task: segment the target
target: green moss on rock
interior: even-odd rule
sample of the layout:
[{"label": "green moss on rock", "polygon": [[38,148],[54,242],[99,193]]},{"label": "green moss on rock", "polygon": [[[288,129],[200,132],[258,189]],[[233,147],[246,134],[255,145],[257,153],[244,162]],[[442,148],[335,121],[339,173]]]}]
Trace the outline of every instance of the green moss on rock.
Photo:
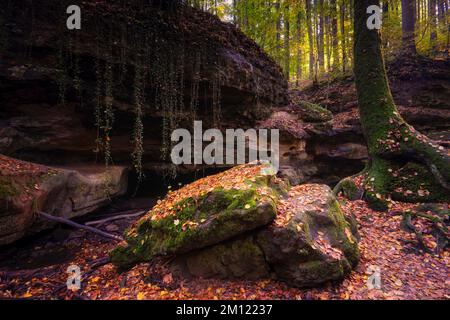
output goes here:
[{"label": "green moss on rock", "polygon": [[333,119],[333,114],[328,110],[324,108],[319,105],[315,104],[302,100],[297,100],[293,103],[295,103],[296,111],[300,114],[301,119],[307,122],[325,122],[329,121]]},{"label": "green moss on rock", "polygon": [[10,197],[16,196],[20,193],[19,192],[12,182],[11,179],[4,177],[0,177],[0,199],[6,199]]},{"label": "green moss on rock", "polygon": [[270,223],[276,217],[276,200],[279,196],[278,191],[267,186],[263,188],[269,195],[263,196],[260,192],[264,180],[248,181],[249,188],[243,189],[227,189],[217,188],[199,197],[188,197],[173,205],[175,213],[163,218],[152,218],[156,212],[152,214],[126,233],[128,248],[119,248],[111,252],[112,261],[120,268],[125,268],[139,261],[150,261],[154,256],[161,255],[185,253],[196,249],[215,244],[233,237],[242,233]]},{"label": "green moss on rock", "polygon": [[279,278],[294,286],[303,287],[315,286],[328,281],[341,279],[346,275],[357,265],[359,258],[359,251],[354,229],[347,220],[330,188],[323,185],[303,185],[292,188],[289,199],[280,200],[283,202],[284,218],[276,221],[271,227],[261,230],[258,234],[257,241],[262,249],[269,264]]},{"label": "green moss on rock", "polygon": [[341,185],[342,191],[345,197],[346,197],[350,200],[355,200],[360,199],[361,195],[361,189],[360,191],[353,180],[349,178],[342,180]]},{"label": "green moss on rock", "polygon": [[207,278],[215,277],[216,278],[234,278],[257,279],[269,275],[269,266],[265,260],[264,255],[261,249],[255,242],[252,236],[242,238],[234,239],[188,254],[185,260],[188,269],[191,275]]},{"label": "green moss on rock", "polygon": [[359,260],[360,256],[359,250],[357,244],[357,238],[355,233],[356,229],[350,222],[348,222],[337,200],[332,200],[329,208],[329,212],[330,216],[334,219],[335,227],[334,232],[332,231],[330,232],[332,245],[341,248],[346,258],[352,267],[356,266]]}]

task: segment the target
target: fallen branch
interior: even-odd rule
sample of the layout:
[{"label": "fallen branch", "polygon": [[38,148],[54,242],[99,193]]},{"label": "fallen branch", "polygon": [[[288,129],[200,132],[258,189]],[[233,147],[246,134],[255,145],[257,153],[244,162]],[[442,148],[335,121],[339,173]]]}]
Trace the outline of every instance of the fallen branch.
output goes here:
[{"label": "fallen branch", "polygon": [[119,241],[123,241],[124,239],[120,236],[108,233],[92,227],[76,223],[68,219],[51,215],[44,212],[39,211],[37,212],[40,216],[52,221],[68,225],[76,228],[86,230],[97,234],[107,238],[113,239]]},{"label": "fallen branch", "polygon": [[124,219],[136,217],[140,216],[146,213],[148,211],[139,211],[139,212],[131,214],[124,214],[111,217],[99,220],[91,221],[88,222],[84,225],[88,226],[95,225],[100,225],[104,223],[121,219]]},{"label": "fallen branch", "polygon": [[96,215],[99,219],[107,218],[120,215],[133,214],[140,211],[144,211],[148,212],[149,208],[147,207],[139,207],[141,208],[137,208],[126,210],[116,211],[108,213],[104,213],[100,215]]}]

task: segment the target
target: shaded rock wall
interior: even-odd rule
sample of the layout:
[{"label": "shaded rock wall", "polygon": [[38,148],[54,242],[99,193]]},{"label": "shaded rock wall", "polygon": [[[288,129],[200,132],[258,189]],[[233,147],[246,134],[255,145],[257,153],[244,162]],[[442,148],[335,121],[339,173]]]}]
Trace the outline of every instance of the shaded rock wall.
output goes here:
[{"label": "shaded rock wall", "polygon": [[17,160],[0,155],[0,245],[11,243],[23,237],[53,226],[54,223],[40,219],[35,215],[36,211],[42,211],[57,216],[69,219],[89,213],[109,203],[112,198],[125,194],[127,187],[128,180],[126,167],[109,167],[107,171],[102,167],[57,168],[44,166]]},{"label": "shaded rock wall", "polygon": [[[95,143],[97,136],[95,109],[100,104],[102,118],[104,109],[111,107],[115,119],[110,134],[113,159],[118,163],[128,164],[133,148],[131,137],[135,120],[136,86],[143,93],[144,123],[144,162],[160,161],[165,121],[170,118],[169,129],[191,126],[194,116],[212,126],[248,127],[253,125],[255,120],[269,114],[271,107],[287,104],[287,84],[279,67],[253,42],[233,26],[222,22],[212,15],[184,6],[165,6],[159,1],[101,1],[91,2],[50,0],[38,4],[28,0],[24,3],[10,2],[2,8],[0,18],[1,39],[0,68],[0,153],[43,163],[57,163],[90,162],[103,156],[92,152],[98,147]],[[82,11],[82,30],[69,31],[65,28],[67,15],[65,11],[68,4],[79,4]],[[143,80],[137,84],[136,73],[138,69],[143,73]]]}]

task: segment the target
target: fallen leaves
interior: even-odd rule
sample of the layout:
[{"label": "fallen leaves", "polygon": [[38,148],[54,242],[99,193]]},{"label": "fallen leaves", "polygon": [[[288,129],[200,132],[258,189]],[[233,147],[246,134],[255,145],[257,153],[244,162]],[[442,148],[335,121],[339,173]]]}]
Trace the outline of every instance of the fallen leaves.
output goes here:
[{"label": "fallen leaves", "polygon": [[[263,170],[268,168],[268,166],[263,164],[247,164],[234,167],[229,170],[197,180],[177,190],[170,191],[163,200],[158,200],[155,206],[147,214],[142,217],[140,221],[148,220],[149,216],[152,221],[162,219],[168,216],[176,214],[181,208],[178,204],[179,202],[188,198],[197,198],[210,192],[217,188],[230,189],[237,189],[244,190],[250,187],[247,181],[254,179],[255,176],[261,176]],[[267,193],[262,187],[259,193],[263,195]],[[174,220],[174,224],[178,225],[179,221],[178,219]],[[245,207],[247,209],[251,207],[248,203]],[[189,227],[194,227],[193,225],[189,225]]]},{"label": "fallen leaves", "polygon": [[[134,299],[138,300],[153,299],[236,299],[286,299],[290,300],[329,299],[449,299],[449,283],[448,276],[450,261],[449,251],[445,251],[438,255],[420,252],[413,235],[400,229],[401,217],[392,213],[413,208],[414,204],[395,203],[390,214],[371,211],[363,201],[342,201],[342,209],[348,214],[353,213],[359,224],[361,260],[356,269],[342,283],[328,284],[320,288],[308,289],[291,288],[288,284],[270,279],[251,281],[243,280],[189,279],[179,278],[168,269],[166,260],[162,259],[150,264],[140,264],[127,272],[119,274],[110,263],[92,271],[82,283],[82,289],[77,292],[67,291],[64,286],[67,279],[66,268],[72,264],[79,265],[85,274],[89,269],[89,263],[94,256],[104,257],[114,245],[103,241],[89,234],[80,238],[78,250],[70,261],[41,270],[30,277],[25,273],[21,272],[8,277],[0,271],[0,298],[74,299],[80,296],[87,299]],[[380,290],[367,288],[367,279],[373,273],[367,269],[372,265],[379,267],[382,285]],[[316,245],[328,246],[326,240],[318,233]],[[415,221],[417,227],[426,228],[427,224],[421,220]],[[303,205],[313,206],[318,205],[305,199]],[[282,219],[288,218],[286,206]],[[293,195],[302,190],[294,189]],[[62,286],[63,290],[55,291]],[[35,251],[33,246],[29,252]]]},{"label": "fallen leaves", "polygon": [[146,296],[147,295],[143,292],[138,292],[137,296],[136,297],[137,300],[144,300]]},{"label": "fallen leaves", "polygon": [[171,284],[173,281],[173,277],[171,273],[166,274],[163,278],[163,283],[167,284]]}]

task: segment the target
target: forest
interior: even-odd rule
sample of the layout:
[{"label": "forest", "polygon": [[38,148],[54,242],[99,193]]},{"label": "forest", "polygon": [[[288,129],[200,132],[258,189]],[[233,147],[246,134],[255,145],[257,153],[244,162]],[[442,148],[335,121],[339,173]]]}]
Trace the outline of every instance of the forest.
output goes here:
[{"label": "forest", "polygon": [[[253,0],[231,1],[188,1],[192,6],[219,16],[222,20],[231,22],[252,39],[281,66],[286,77],[298,87],[306,79],[318,81],[322,76],[333,77],[352,72],[353,62],[353,1],[337,0],[300,1],[290,0],[270,1]],[[408,1],[394,0],[381,2],[383,26],[382,31],[382,46],[383,54],[388,61],[395,58],[401,50],[405,50],[402,40],[413,28],[415,53],[429,57],[446,57],[449,44],[448,17],[446,13],[448,9],[448,1]],[[409,26],[402,24],[405,18],[409,21]],[[408,11],[402,10],[409,4]]]},{"label": "forest", "polygon": [[[4,0],[0,8],[0,300],[239,300],[243,303],[223,308],[224,314],[255,314],[266,316],[284,309],[275,300],[449,300],[450,232],[450,2],[446,0],[50,0],[44,2]],[[171,312],[178,315],[213,316],[212,305],[178,304]],[[246,306],[242,300],[268,301]]]}]

